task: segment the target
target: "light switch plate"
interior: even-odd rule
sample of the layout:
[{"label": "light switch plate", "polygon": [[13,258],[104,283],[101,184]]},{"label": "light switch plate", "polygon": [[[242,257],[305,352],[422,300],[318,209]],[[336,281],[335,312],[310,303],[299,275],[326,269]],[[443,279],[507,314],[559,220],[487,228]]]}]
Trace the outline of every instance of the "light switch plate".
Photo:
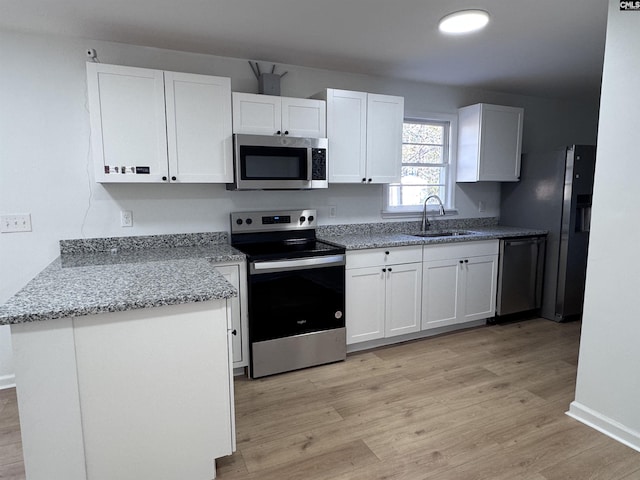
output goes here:
[{"label": "light switch plate", "polygon": [[30,214],[12,214],[8,215],[4,215],[0,216],[0,233],[28,232],[32,231],[32,228]]}]

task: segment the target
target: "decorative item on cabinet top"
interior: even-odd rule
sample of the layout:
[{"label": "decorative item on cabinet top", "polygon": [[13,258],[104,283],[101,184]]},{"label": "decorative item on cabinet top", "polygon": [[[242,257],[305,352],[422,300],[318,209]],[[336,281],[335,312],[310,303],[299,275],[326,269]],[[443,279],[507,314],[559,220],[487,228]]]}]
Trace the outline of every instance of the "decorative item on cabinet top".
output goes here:
[{"label": "decorative item on cabinet top", "polygon": [[87,81],[90,116],[92,149],[96,181],[102,183],[227,183],[233,181],[231,97],[231,78],[87,62]]},{"label": "decorative item on cabinet top", "polygon": [[262,94],[278,96],[280,95],[280,80],[289,72],[285,72],[281,74],[275,74],[276,64],[273,65],[270,73],[261,72],[258,62],[255,62],[255,68],[250,60],[249,63],[250,66],[259,83],[259,94]]}]

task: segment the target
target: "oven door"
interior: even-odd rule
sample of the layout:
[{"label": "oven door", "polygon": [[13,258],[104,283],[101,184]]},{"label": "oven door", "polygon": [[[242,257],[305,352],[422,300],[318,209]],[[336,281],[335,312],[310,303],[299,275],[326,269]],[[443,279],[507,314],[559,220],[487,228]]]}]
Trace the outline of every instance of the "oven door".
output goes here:
[{"label": "oven door", "polygon": [[345,303],[345,266],[344,255],[339,254],[293,259],[262,261],[251,261],[249,267],[249,303],[250,339],[252,343],[345,327],[344,309]]}]

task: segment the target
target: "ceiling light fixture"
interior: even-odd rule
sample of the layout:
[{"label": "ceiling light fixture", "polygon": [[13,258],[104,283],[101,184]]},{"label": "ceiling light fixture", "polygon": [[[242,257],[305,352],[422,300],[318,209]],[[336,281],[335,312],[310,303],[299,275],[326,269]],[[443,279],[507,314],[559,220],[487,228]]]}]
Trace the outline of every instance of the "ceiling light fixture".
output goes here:
[{"label": "ceiling light fixture", "polygon": [[488,12],[481,10],[462,10],[448,15],[441,19],[439,25],[439,30],[444,33],[453,34],[461,34],[470,33],[484,28],[489,23],[489,16]]}]

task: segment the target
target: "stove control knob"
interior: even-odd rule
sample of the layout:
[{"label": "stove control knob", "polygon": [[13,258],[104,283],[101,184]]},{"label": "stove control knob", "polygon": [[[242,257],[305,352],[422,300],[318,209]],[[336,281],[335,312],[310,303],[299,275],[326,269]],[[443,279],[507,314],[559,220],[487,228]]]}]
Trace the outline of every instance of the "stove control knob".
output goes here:
[{"label": "stove control knob", "polygon": [[245,222],[246,222],[247,225],[251,225],[253,221],[252,220],[251,218],[247,218]]},{"label": "stove control knob", "polygon": [[310,223],[313,222],[314,218],[314,216],[310,216],[309,215],[308,220]]},{"label": "stove control knob", "polygon": [[236,221],[237,225],[241,225],[243,224],[243,220],[239,218]]},{"label": "stove control knob", "polygon": [[300,220],[300,223],[304,223],[306,219],[306,217],[305,216],[301,216],[299,220]]}]

